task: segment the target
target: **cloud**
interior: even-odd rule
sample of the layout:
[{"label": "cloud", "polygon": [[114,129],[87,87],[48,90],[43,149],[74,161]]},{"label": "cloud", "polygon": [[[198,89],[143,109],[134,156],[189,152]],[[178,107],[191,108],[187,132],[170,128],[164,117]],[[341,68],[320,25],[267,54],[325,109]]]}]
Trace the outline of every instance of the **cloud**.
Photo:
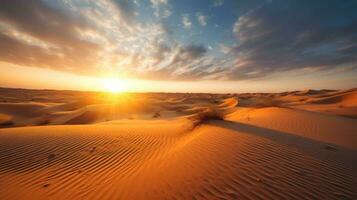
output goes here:
[{"label": "cloud", "polygon": [[0,8],[0,43],[2,47],[0,50],[0,60],[26,66],[50,68],[57,70],[83,74],[92,74],[96,75],[102,71],[123,69],[121,66],[125,66],[121,61],[125,57],[134,54],[144,54],[145,50],[141,47],[147,46],[157,38],[165,39],[167,29],[161,24],[142,24],[135,22],[133,13],[134,9],[130,2],[132,1],[120,0],[113,1],[105,0],[99,2],[93,1],[81,1],[80,4],[70,1],[64,1],[16,0],[5,0]]},{"label": "cloud", "polygon": [[[32,0],[27,1],[23,0],[4,0],[0,9],[0,32],[0,43],[2,47],[0,51],[0,59],[5,61],[28,66],[40,66],[42,67],[68,69],[73,67],[70,66],[86,67],[88,71],[92,70],[91,64],[97,57],[98,45],[91,41],[80,38],[77,32],[89,32],[93,30],[90,24],[79,16],[73,17],[62,10],[58,9],[54,9],[40,1]],[[77,55],[83,59],[76,59]]]},{"label": "cloud", "polygon": [[120,14],[120,17],[128,21],[132,21],[134,17],[135,5],[137,5],[136,1],[128,0],[113,0],[113,2],[118,10]]},{"label": "cloud", "polygon": [[142,79],[161,80],[174,80],[179,81],[188,80],[221,79],[222,75],[229,64],[226,60],[217,59],[208,54],[205,46],[195,44],[187,45],[183,45],[176,43],[169,45],[158,42],[154,42],[149,46],[145,48],[151,53],[145,56],[133,55],[129,60],[140,68],[128,68],[127,75],[130,76]]},{"label": "cloud", "polygon": [[166,18],[170,16],[171,16],[171,11],[168,9],[164,9],[166,10],[162,11],[161,7],[166,6],[168,4],[168,0],[150,0],[151,4],[151,7],[155,10],[154,15],[157,17],[161,17]]},{"label": "cloud", "polygon": [[232,50],[233,49],[223,44],[219,44],[218,46],[219,46],[220,53],[221,52],[225,54],[227,54],[231,52]]},{"label": "cloud", "polygon": [[238,44],[233,48],[234,54],[235,64],[227,73],[227,77],[234,80],[264,77],[273,73],[294,70],[308,69],[316,71],[328,70],[342,68],[357,69],[357,57],[355,56],[357,52],[357,18],[353,10],[357,5],[351,1],[342,2],[338,1],[329,1],[322,5],[318,3],[309,2],[308,6],[303,1],[274,1],[265,5],[238,18],[234,26],[233,31],[237,39]]},{"label": "cloud", "polygon": [[150,2],[151,2],[153,7],[156,7],[162,5],[166,5],[168,2],[168,0],[150,0]]},{"label": "cloud", "polygon": [[163,18],[167,18],[167,17],[171,16],[172,12],[168,9],[167,9],[163,11],[162,16]]},{"label": "cloud", "polygon": [[224,4],[224,0],[214,0],[213,6],[216,7],[222,6]]},{"label": "cloud", "polygon": [[[29,4],[24,0],[10,0],[0,8],[0,41],[1,45],[0,52],[0,60],[25,66],[49,68],[56,70],[88,75],[96,75],[107,72],[124,74],[130,77],[150,79],[156,79],[185,80],[202,78],[204,74],[212,73],[213,69],[210,63],[212,59],[207,55],[207,49],[201,45],[183,45],[175,41],[171,30],[163,23],[149,23],[143,24],[136,21],[134,15],[135,5],[129,5],[130,1],[113,1],[105,0],[98,2],[82,1],[80,5],[70,1],[55,1],[45,2],[34,0]],[[87,6],[92,9],[82,9]],[[201,66],[207,68],[201,70]],[[19,10],[23,12],[14,12]]]},{"label": "cloud", "polygon": [[196,13],[197,20],[201,26],[206,26],[207,24],[207,16],[203,15],[203,13],[199,12]]},{"label": "cloud", "polygon": [[183,14],[182,17],[182,23],[184,28],[189,29],[192,27],[192,22],[190,21],[189,14]]},{"label": "cloud", "polygon": [[152,43],[150,47],[148,47],[151,53],[145,57],[146,56],[134,56],[133,62],[142,67],[140,68],[133,68],[128,74],[140,78],[149,79],[172,80],[190,80],[194,77],[197,78],[201,78],[200,76],[196,76],[199,70],[204,71],[199,67],[201,67],[200,63],[207,59],[206,54],[207,50],[204,46],[198,45],[191,45],[183,46],[176,43],[169,46],[156,41]]},{"label": "cloud", "polygon": [[[355,13],[356,3],[352,1],[329,1],[322,5],[314,2],[282,1],[275,0],[244,14],[238,18],[230,30],[234,37],[229,46],[219,43],[218,48],[224,55],[214,56],[215,49],[207,51],[208,44],[201,44],[197,41],[192,43],[180,43],[175,37],[174,29],[170,30],[170,24],[164,24],[163,20],[156,20],[139,21],[134,14],[139,5],[134,1],[124,0],[80,1],[59,0],[53,1],[29,0],[3,0],[0,9],[0,61],[32,67],[39,67],[88,75],[97,75],[103,72],[110,72],[127,75],[129,77],[149,79],[190,80],[212,79],[217,80],[240,80],[266,77],[272,74],[292,70],[307,70],[311,73],[327,70],[343,71],[357,69],[357,17]],[[171,15],[167,1],[159,0],[151,0],[154,13],[157,7],[160,19]],[[183,14],[181,19],[183,28],[190,29],[193,24],[189,14]],[[196,13],[197,22],[204,27],[207,23],[207,17],[201,13]]]}]

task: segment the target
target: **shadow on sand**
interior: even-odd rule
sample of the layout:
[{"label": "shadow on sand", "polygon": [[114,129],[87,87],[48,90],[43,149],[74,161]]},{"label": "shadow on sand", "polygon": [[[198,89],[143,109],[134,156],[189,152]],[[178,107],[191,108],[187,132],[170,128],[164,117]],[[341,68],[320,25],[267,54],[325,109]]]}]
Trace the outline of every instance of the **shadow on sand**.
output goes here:
[{"label": "shadow on sand", "polygon": [[233,121],[221,120],[211,120],[207,122],[208,124],[231,130],[238,132],[242,134],[249,134],[265,138],[284,145],[302,152],[307,153],[312,156],[319,159],[324,159],[337,161],[345,163],[349,166],[357,166],[357,151],[352,149],[345,148],[336,144],[332,144],[321,141],[319,141],[304,137],[285,132],[275,130],[256,126],[248,124]]}]

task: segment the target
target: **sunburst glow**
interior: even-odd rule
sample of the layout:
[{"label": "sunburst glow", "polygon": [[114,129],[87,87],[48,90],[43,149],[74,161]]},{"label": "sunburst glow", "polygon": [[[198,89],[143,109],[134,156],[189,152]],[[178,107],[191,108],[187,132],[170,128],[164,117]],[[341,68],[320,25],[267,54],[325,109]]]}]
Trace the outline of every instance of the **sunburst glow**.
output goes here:
[{"label": "sunburst glow", "polygon": [[105,92],[117,93],[124,92],[128,90],[129,86],[129,82],[126,80],[119,79],[113,78],[106,78],[102,80],[102,90],[107,91]]}]

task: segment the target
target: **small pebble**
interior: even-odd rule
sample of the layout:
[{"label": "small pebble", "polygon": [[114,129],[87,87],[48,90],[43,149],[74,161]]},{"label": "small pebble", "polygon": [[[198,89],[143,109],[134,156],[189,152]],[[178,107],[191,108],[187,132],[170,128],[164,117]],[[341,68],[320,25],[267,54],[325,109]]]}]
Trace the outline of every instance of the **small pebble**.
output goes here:
[{"label": "small pebble", "polygon": [[46,188],[50,186],[50,183],[47,183],[43,185],[43,188]]}]

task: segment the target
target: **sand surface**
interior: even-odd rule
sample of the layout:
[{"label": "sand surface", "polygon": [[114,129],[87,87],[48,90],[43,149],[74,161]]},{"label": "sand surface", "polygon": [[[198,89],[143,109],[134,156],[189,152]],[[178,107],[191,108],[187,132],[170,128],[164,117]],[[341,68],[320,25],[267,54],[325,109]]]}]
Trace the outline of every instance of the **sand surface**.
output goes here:
[{"label": "sand surface", "polygon": [[357,89],[340,91],[328,90],[313,90],[278,93],[214,94],[176,94],[156,93],[134,94],[109,94],[67,91],[33,90],[12,89],[0,88],[0,199],[357,199]]}]

